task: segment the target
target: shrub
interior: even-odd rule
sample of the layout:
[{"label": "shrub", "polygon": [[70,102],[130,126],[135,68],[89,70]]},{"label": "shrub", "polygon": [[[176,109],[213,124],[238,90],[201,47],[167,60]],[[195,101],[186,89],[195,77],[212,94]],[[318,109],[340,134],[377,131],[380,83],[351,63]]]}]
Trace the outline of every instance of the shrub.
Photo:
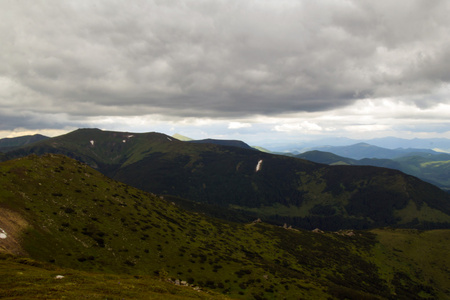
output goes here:
[{"label": "shrub", "polygon": [[124,264],[125,264],[132,267],[135,266],[135,263],[134,263],[129,260],[125,260]]}]

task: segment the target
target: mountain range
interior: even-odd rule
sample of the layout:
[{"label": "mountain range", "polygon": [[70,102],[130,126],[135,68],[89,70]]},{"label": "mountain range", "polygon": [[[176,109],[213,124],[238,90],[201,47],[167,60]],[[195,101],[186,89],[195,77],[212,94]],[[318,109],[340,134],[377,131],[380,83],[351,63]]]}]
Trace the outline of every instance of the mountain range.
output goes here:
[{"label": "mountain range", "polygon": [[389,149],[376,146],[365,143],[358,143],[353,145],[343,146],[332,146],[312,147],[311,150],[316,150],[325,152],[329,152],[337,155],[354,159],[374,158],[381,159],[391,159],[400,157],[404,156],[408,156],[419,155],[424,156],[432,154],[441,154],[437,152],[430,149],[407,148],[403,148]]},{"label": "mountain range", "polygon": [[430,184],[396,170],[366,166],[330,166],[316,163],[297,158],[265,153],[252,149],[206,143],[183,142],[159,133],[134,133],[103,131],[96,129],[80,129],[68,134],[34,143],[6,153],[6,159],[22,157],[32,154],[56,153],[65,155],[85,163],[110,177],[145,191],[172,197],[173,201],[184,207],[224,219],[245,221],[260,218],[267,222],[280,225],[286,223],[298,228],[331,230],[376,228],[386,226],[417,228],[450,228],[450,195]]},{"label": "mountain range", "polygon": [[361,143],[388,149],[396,149],[401,148],[405,149],[409,148],[422,149],[431,149],[435,151],[450,153],[450,139],[442,138],[422,138],[406,139],[394,137],[389,137],[369,139],[361,140],[363,139],[352,139],[340,137],[326,137],[328,138],[305,141],[301,141],[301,140],[289,143],[284,141],[280,141],[276,143],[263,143],[263,146],[275,152],[279,152],[284,153],[289,152],[297,154],[313,150],[324,150],[323,147],[344,147],[349,145],[353,145]]},{"label": "mountain range", "polygon": [[[272,225],[260,220],[246,223],[228,222],[185,210],[164,197],[142,191],[107,177],[86,164],[59,154],[46,154],[21,157],[0,163],[0,295],[3,299],[60,298],[193,299],[369,299],[446,299],[450,290],[448,271],[450,267],[449,246],[450,230],[376,229],[370,230],[312,231]],[[141,136],[124,133],[81,130],[64,136],[35,144],[26,150],[49,148],[70,150],[68,140],[77,137],[79,157],[95,156],[98,165],[114,158],[130,166],[139,156],[129,149],[127,159],[117,159],[117,148],[135,138],[153,141],[152,147],[159,145],[158,151],[173,149],[166,136],[159,134],[145,134]],[[194,155],[195,147],[206,147],[210,151],[243,151],[247,156],[250,150],[212,145],[189,144],[187,149]],[[280,157],[290,163],[298,160],[316,172],[319,165],[292,158]],[[342,182],[348,185],[351,176],[347,174]],[[270,156],[264,156],[260,173]],[[92,149],[96,146],[109,145],[108,149]],[[373,176],[377,175],[378,169],[370,167]],[[413,180],[412,185],[421,186],[421,181]],[[351,167],[363,174],[363,167]],[[407,190],[413,193],[418,192],[408,186]],[[395,172],[396,177],[403,178],[400,172]],[[138,141],[133,146],[141,149]],[[429,205],[423,200],[422,207]],[[174,143],[179,149],[182,144]]]}]

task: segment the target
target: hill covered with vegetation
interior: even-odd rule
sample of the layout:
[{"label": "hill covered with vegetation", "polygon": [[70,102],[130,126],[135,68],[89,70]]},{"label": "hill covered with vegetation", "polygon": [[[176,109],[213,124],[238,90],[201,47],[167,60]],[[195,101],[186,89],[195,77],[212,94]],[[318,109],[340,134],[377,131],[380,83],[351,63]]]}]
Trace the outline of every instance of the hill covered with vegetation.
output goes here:
[{"label": "hill covered with vegetation", "polygon": [[450,154],[444,153],[437,154],[423,153],[412,155],[401,156],[396,158],[389,159],[366,158],[357,160],[355,159],[339,156],[329,152],[315,151],[310,151],[294,156],[296,157],[319,163],[323,163],[331,165],[361,165],[383,167],[399,170],[407,174],[412,175],[437,186],[445,190],[450,191]]},{"label": "hill covered with vegetation", "polygon": [[[131,298],[141,298],[143,294],[156,298],[196,297],[191,292],[201,288],[200,298],[215,297],[219,294],[245,299],[326,299],[330,297],[340,299],[380,299],[443,298],[449,293],[449,230],[426,231],[394,229],[379,229],[371,231],[350,230],[335,232],[296,230],[257,221],[245,224],[222,221],[184,210],[160,197],[113,180],[84,164],[61,155],[48,154],[43,156],[34,155],[0,163],[0,226],[2,230],[0,265],[2,280],[0,291],[2,297],[26,298],[32,290],[44,297],[58,297],[78,295],[84,291],[93,297],[112,296]],[[29,284],[32,279],[36,279],[36,284]],[[76,292],[74,285],[81,288]]]},{"label": "hill covered with vegetation", "polygon": [[0,152],[6,152],[20,147],[26,145],[30,144],[50,138],[39,134],[34,134],[36,135],[29,135],[12,138],[4,138],[0,139]]}]

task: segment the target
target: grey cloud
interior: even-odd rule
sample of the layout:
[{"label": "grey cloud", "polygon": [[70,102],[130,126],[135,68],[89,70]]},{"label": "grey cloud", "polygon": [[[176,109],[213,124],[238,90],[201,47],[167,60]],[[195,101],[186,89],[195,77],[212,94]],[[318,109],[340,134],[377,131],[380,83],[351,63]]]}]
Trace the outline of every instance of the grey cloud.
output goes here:
[{"label": "grey cloud", "polygon": [[6,130],[4,131],[12,130],[18,128],[22,128],[38,130],[43,128],[50,129],[60,129],[70,127],[75,128],[82,127],[86,124],[84,121],[80,121],[72,117],[62,113],[50,114],[52,113],[46,113],[44,114],[31,111],[18,111],[0,110],[0,130]]},{"label": "grey cloud", "polygon": [[[7,42],[0,44],[0,78],[6,78],[20,88],[12,94],[14,108],[21,109],[25,104],[36,111],[50,113],[65,112],[70,115],[135,115],[157,113],[176,116],[242,116],[256,114],[275,114],[298,111],[320,111],[348,105],[357,99],[368,97],[404,97],[417,94],[426,95],[450,80],[449,71],[444,67],[448,57],[449,7],[446,1],[233,1],[110,1],[3,1],[0,5],[0,17],[5,21],[0,29],[0,37]],[[419,105],[428,105],[445,100],[438,98],[429,103],[420,101]],[[9,100],[0,97],[0,103]]]}]

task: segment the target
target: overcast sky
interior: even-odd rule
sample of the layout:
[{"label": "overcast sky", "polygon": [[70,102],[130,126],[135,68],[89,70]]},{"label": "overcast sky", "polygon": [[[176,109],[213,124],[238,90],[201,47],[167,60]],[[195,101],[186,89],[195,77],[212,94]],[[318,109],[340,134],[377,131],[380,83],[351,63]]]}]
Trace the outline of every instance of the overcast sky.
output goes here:
[{"label": "overcast sky", "polygon": [[145,0],[122,1],[0,0],[0,138],[35,133],[57,135],[81,127],[94,127],[110,130],[141,132],[157,131],[169,134],[178,133],[198,139],[207,137],[241,139],[253,144],[266,140],[300,140],[336,136],[359,138],[394,136],[407,138],[422,137],[450,137],[450,1],[410,0],[398,1],[326,0],[211,0],[207,1]]}]

